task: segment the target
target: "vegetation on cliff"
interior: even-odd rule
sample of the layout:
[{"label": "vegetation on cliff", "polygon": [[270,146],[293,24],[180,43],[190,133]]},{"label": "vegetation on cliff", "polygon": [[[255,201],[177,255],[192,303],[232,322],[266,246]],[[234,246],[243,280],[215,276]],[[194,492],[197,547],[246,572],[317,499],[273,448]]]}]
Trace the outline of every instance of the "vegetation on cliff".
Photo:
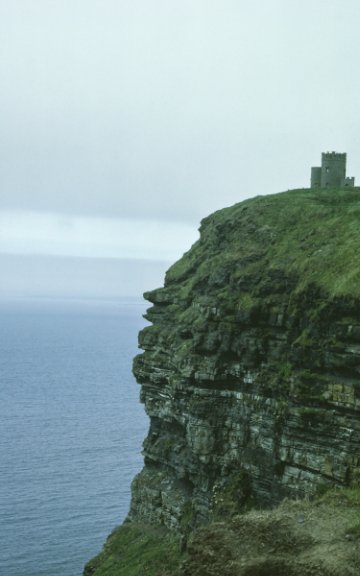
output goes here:
[{"label": "vegetation on cliff", "polygon": [[[203,220],[198,241],[166,274],[164,287],[144,295],[153,305],[146,314],[151,324],[140,333],[139,340],[143,353],[134,359],[134,373],[142,387],[141,396],[150,419],[150,430],[144,445],[145,467],[134,481],[128,522],[111,536],[102,554],[86,567],[86,576],[118,576],[142,573],[152,576],[187,575],[269,576],[274,574],[321,576],[355,576],[359,556],[360,410],[360,190],[296,190],[272,196],[258,197],[216,212]],[[158,539],[158,530],[169,530]],[[179,534],[183,553],[180,559]],[[294,504],[290,499],[304,499]]]},{"label": "vegetation on cliff", "polygon": [[311,502],[307,500],[297,501],[284,500],[278,507],[270,510],[255,510],[221,521],[213,522],[206,526],[193,531],[185,548],[181,549],[179,537],[173,533],[152,525],[125,525],[116,530],[109,538],[101,554],[87,565],[83,576],[299,576],[357,576],[360,558],[360,491],[355,489],[331,490],[326,495]]},{"label": "vegetation on cliff", "polygon": [[160,526],[130,523],[119,527],[110,535],[101,553],[87,564],[84,571],[84,576],[172,576],[177,573],[181,558],[180,539],[179,535],[172,533]]},{"label": "vegetation on cliff", "polygon": [[[360,294],[360,268],[355,259],[360,255],[359,235],[360,203],[360,189],[354,188],[350,190],[308,189],[292,190],[284,193],[257,197],[213,213],[202,221],[200,239],[185,256],[172,266],[166,275],[166,285],[180,282],[185,283],[183,290],[189,290],[204,279],[211,279],[211,273],[218,277],[218,282],[222,281],[218,271],[228,269],[236,279],[242,278],[245,272],[259,271],[263,265],[268,273],[260,279],[261,285],[271,280],[272,272],[278,270],[297,280],[296,291],[301,291],[311,284],[315,284],[331,296]],[[226,282],[222,286],[226,294]]]}]

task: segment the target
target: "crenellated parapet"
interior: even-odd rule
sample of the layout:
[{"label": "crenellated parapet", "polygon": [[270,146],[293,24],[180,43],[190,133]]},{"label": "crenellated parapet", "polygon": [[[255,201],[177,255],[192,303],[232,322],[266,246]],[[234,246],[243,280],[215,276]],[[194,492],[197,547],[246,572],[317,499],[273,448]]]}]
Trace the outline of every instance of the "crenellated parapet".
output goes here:
[{"label": "crenellated parapet", "polygon": [[346,177],[346,159],[347,161],[346,153],[338,153],[333,151],[331,152],[322,153],[322,160],[321,167],[311,167],[311,188],[339,188],[354,187],[355,183],[355,177]]}]

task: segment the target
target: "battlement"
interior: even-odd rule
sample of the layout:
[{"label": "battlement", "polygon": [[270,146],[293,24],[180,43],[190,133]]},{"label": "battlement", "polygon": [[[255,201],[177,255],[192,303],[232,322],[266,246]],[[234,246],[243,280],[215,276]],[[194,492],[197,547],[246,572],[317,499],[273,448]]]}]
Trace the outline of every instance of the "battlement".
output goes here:
[{"label": "battlement", "polygon": [[334,151],[330,152],[328,152],[322,153],[322,159],[345,159],[346,161],[346,153],[338,153]]},{"label": "battlement", "polygon": [[355,183],[355,177],[346,177],[346,163],[347,157],[346,153],[338,153],[334,151],[330,152],[322,153],[322,162],[321,167],[311,167],[311,188],[335,188],[354,187]]}]

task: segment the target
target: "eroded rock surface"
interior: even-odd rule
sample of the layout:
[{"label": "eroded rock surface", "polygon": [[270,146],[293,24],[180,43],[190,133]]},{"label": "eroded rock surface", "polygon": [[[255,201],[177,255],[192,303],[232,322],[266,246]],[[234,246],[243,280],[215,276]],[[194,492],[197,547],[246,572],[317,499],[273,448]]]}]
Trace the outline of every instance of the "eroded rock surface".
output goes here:
[{"label": "eroded rock surface", "polygon": [[141,332],[139,342],[144,352],[134,360],[134,372],[141,387],[141,397],[150,418],[150,430],[144,445],[145,467],[133,483],[130,519],[163,524],[184,531],[218,517],[231,516],[251,503],[274,504],[285,496],[298,497],[315,494],[330,485],[345,486],[358,484],[360,475],[360,267],[358,259],[360,242],[360,213],[359,190],[349,192],[299,191],[251,200],[214,214],[203,221],[199,240],[185,256],[168,271],[164,287],[144,295],[153,304],[146,315],[151,324]]}]

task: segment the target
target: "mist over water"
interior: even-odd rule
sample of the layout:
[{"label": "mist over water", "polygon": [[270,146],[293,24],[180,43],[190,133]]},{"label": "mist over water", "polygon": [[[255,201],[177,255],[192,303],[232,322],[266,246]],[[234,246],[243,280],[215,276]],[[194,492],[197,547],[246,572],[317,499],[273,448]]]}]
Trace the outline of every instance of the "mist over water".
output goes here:
[{"label": "mist over water", "polygon": [[132,358],[137,352],[137,333],[145,323],[142,317],[145,305],[138,301],[29,301],[0,301],[0,505],[2,520],[0,524],[0,573],[9,576],[80,576],[85,562],[98,553],[111,530],[122,522],[128,511],[131,480],[142,464],[140,450],[147,427],[147,419],[139,399],[139,389],[131,373]]}]

